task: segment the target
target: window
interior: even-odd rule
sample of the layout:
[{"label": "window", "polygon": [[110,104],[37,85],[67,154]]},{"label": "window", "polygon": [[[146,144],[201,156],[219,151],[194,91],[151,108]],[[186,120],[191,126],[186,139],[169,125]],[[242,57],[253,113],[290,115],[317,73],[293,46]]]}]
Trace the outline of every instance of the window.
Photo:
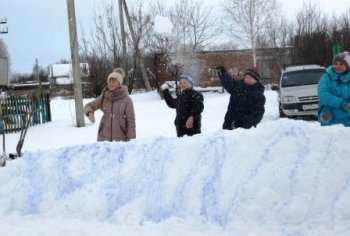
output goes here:
[{"label": "window", "polygon": [[324,69],[311,69],[307,70],[303,70],[287,72],[284,72],[282,77],[281,86],[284,87],[298,86],[307,85],[318,84],[318,82],[322,74],[326,72]]}]

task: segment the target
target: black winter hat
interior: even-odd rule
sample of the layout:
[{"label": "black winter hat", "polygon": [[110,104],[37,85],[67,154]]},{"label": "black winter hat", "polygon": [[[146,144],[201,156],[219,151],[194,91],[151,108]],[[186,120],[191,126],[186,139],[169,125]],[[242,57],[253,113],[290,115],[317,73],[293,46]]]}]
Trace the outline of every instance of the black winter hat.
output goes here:
[{"label": "black winter hat", "polygon": [[259,82],[261,77],[260,76],[258,72],[254,69],[247,69],[244,73],[244,75],[248,75],[252,77],[258,81]]}]

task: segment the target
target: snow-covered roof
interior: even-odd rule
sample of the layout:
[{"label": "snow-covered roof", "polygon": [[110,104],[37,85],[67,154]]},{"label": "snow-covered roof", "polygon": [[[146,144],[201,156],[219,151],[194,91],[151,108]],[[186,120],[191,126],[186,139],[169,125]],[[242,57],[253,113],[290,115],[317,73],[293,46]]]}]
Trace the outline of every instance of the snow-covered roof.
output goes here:
[{"label": "snow-covered roof", "polygon": [[[72,64],[52,64],[49,68],[49,76],[50,78],[57,77],[72,77]],[[89,67],[88,63],[80,63],[81,73],[84,75],[88,75],[89,73]]]}]

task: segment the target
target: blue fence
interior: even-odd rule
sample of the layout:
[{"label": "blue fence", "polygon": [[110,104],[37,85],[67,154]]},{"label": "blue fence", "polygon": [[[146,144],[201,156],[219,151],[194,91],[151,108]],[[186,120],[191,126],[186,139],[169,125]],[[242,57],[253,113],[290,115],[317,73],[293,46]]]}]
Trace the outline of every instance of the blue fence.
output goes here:
[{"label": "blue fence", "polygon": [[2,134],[3,132],[8,133],[18,132],[24,128],[27,122],[28,122],[30,126],[51,121],[50,99],[48,93],[45,93],[40,96],[35,96],[35,95],[23,97],[24,96],[10,96],[0,100],[0,133]]}]

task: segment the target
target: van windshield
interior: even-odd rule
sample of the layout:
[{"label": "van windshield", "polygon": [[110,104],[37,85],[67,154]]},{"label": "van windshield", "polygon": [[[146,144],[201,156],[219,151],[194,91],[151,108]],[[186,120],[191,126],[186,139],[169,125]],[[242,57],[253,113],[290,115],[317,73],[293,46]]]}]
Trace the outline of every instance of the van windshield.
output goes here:
[{"label": "van windshield", "polygon": [[281,87],[286,87],[297,86],[308,85],[317,84],[320,79],[321,75],[326,72],[325,69],[307,69],[309,70],[305,70],[286,72],[284,73],[282,79],[281,83]]}]

